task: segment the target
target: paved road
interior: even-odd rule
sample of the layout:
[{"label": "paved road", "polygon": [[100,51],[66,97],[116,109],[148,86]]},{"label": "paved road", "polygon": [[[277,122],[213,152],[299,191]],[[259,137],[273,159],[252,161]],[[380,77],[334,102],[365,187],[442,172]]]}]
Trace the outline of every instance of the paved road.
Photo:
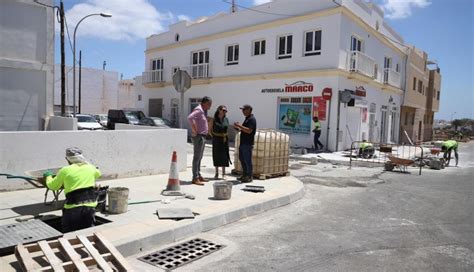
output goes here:
[{"label": "paved road", "polygon": [[227,245],[220,253],[214,253],[176,271],[474,271],[474,205],[473,194],[474,144],[461,146],[459,168],[452,167],[441,171],[427,170],[419,177],[414,169],[411,174],[383,173],[380,169],[356,168],[349,170],[345,167],[322,164],[314,166],[291,163],[292,174],[299,177],[305,183],[306,195],[301,201],[215,230],[203,235]]}]

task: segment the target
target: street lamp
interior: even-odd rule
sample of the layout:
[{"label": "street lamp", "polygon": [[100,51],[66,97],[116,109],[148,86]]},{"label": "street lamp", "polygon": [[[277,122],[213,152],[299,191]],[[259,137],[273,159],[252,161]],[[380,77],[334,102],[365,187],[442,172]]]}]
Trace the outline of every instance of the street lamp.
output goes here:
[{"label": "street lamp", "polygon": [[75,68],[76,64],[76,32],[78,27],[82,21],[89,17],[94,16],[99,16],[109,18],[107,17],[112,17],[112,15],[107,13],[93,13],[95,14],[90,14],[82,18],[77,24],[74,30],[73,41],[73,117],[76,117],[76,82],[75,84],[76,76]]}]

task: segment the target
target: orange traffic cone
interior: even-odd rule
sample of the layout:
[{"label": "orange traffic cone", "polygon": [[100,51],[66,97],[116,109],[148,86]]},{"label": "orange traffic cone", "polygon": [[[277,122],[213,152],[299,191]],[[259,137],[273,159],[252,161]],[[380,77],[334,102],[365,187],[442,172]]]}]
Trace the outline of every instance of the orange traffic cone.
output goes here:
[{"label": "orange traffic cone", "polygon": [[176,151],[173,151],[170,169],[169,178],[168,183],[166,189],[162,191],[162,195],[171,196],[179,196],[184,195],[184,194],[180,192],[180,184],[177,167],[177,155]]}]

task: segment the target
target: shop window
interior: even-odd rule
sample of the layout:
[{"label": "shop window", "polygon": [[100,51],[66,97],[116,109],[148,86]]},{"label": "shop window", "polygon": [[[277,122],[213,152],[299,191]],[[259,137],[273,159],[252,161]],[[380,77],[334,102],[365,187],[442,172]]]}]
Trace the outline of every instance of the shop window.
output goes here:
[{"label": "shop window", "polygon": [[292,134],[311,134],[312,116],[313,103],[312,102],[312,97],[279,97],[278,122],[278,129],[287,133]]}]

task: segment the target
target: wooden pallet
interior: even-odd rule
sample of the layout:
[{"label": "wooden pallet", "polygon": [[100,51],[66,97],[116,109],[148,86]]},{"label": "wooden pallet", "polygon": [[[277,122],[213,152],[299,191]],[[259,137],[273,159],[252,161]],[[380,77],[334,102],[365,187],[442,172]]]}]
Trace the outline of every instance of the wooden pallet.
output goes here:
[{"label": "wooden pallet", "polygon": [[[265,179],[278,177],[285,176],[289,176],[291,172],[287,171],[283,171],[285,172],[281,172],[269,174],[260,173],[262,174],[253,174],[254,178],[261,180],[265,180]],[[241,175],[243,171],[239,171],[235,169],[234,168],[231,172],[231,174],[236,175]]]},{"label": "wooden pallet", "polygon": [[17,245],[15,249],[15,255],[23,271],[118,271],[133,271],[124,257],[119,253],[117,249],[100,234],[96,233],[89,236],[79,235],[75,238],[71,239],[60,238],[56,240],[46,241],[40,241],[36,243],[25,245]]}]

